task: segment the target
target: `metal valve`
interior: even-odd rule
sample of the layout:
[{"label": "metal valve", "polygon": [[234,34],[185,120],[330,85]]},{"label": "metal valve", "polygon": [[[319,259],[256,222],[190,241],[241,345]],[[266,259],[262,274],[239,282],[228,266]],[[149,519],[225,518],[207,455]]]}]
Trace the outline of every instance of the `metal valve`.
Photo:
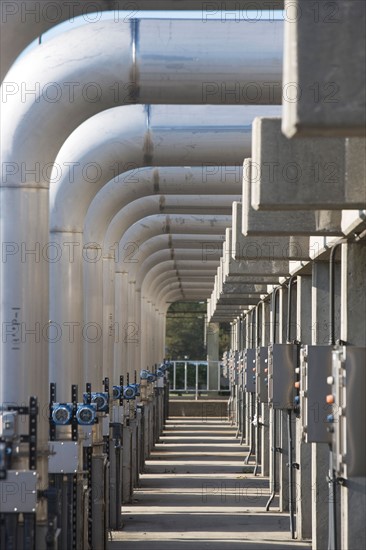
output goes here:
[{"label": "metal valve", "polygon": [[140,377],[142,380],[146,380],[151,383],[152,382],[154,382],[156,378],[155,374],[154,374],[149,371],[145,369],[140,372]]},{"label": "metal valve", "polygon": [[124,399],[130,400],[131,399],[135,399],[137,394],[137,389],[135,384],[129,384],[131,385],[124,386],[123,389],[123,395]]},{"label": "metal valve", "polygon": [[51,416],[52,420],[55,425],[67,425],[71,423],[73,414],[73,403],[53,403],[52,408]]},{"label": "metal valve", "polygon": [[121,399],[122,394],[123,386],[118,385],[114,385],[112,388],[112,400],[117,400]]},{"label": "metal valve", "polygon": [[96,419],[97,406],[94,402],[90,404],[78,404],[76,413],[76,417],[78,424],[83,425],[91,425],[95,423]]},{"label": "metal valve", "polygon": [[[97,412],[106,412],[108,411],[109,403],[109,396],[107,392],[92,392],[91,395],[91,403],[96,405]],[[84,403],[86,403],[88,399],[88,393],[84,393],[83,395]]]}]

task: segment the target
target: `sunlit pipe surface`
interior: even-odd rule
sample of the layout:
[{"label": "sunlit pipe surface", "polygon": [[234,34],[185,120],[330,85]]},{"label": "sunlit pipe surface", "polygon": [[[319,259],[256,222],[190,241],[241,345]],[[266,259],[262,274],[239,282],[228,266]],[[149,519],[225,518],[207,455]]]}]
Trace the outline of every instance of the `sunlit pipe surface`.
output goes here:
[{"label": "sunlit pipe surface", "polygon": [[[236,50],[248,58],[245,81],[252,80],[260,64],[257,57],[253,63],[254,52],[263,51],[260,46],[272,35],[268,42],[270,62],[262,64],[272,73],[272,66],[277,73],[276,82],[280,81],[282,50],[282,23],[272,23],[266,28],[265,39],[249,24],[247,33],[237,32],[240,47],[230,48],[224,60],[221,56],[224,50],[219,47],[220,56],[211,62],[212,72],[206,70],[210,65],[206,56],[199,60],[197,53],[197,42],[202,41],[202,25],[193,25],[197,30],[196,38],[189,41],[192,50],[187,62],[176,64],[177,50],[172,41],[161,41],[153,51],[164,50],[164,57],[144,61],[142,30],[145,24],[135,23],[129,26],[112,22],[103,22],[93,25],[87,25],[63,34],[31,51],[10,70],[3,85],[2,134],[8,136],[1,144],[1,156],[7,173],[2,181],[1,198],[4,214],[1,221],[1,232],[5,242],[35,244],[43,251],[48,244],[47,218],[49,185],[52,165],[62,144],[82,122],[100,111],[117,105],[138,101],[173,103],[204,103],[208,100],[202,94],[203,84],[211,81],[224,84],[231,78],[238,80],[238,69],[245,66],[241,57],[234,68],[229,61]],[[36,326],[47,335],[36,342],[27,337],[18,348],[10,338],[2,345],[0,401],[25,402],[30,394],[38,395],[42,409],[48,401],[47,367],[48,367],[48,258],[39,260],[36,265],[22,262],[20,255],[15,254],[1,265],[1,297],[3,322],[13,323],[16,314],[16,325],[31,330]],[[207,51],[215,51],[218,36],[235,46],[235,27],[221,26],[221,32],[211,33],[213,45]],[[150,55],[151,41],[156,42],[156,36],[169,37],[172,27],[172,21],[165,21],[165,34],[156,33],[157,28],[152,25],[150,35],[146,34],[146,48]],[[46,418],[41,418],[39,425],[39,444],[41,451],[46,448],[48,423]],[[177,20],[177,28],[181,27],[185,31],[177,40],[186,47],[188,25]],[[142,147],[146,164],[151,162],[152,155],[150,140]],[[131,52],[141,59],[138,78],[134,58]],[[217,69],[221,64],[226,74],[222,79]],[[44,471],[41,477],[45,475],[46,459],[41,459]],[[156,64],[162,63],[164,70],[162,75]],[[211,97],[212,102],[220,103],[223,99]],[[192,73],[197,74],[197,81],[192,83]],[[246,47],[241,43],[245,34]],[[114,143],[115,147],[121,148],[121,143]],[[231,163],[232,159],[225,158],[224,162]],[[150,69],[143,69],[145,61]],[[136,36],[140,36],[142,40],[137,43]],[[90,83],[94,94],[90,96]]]},{"label": "sunlit pipe surface", "polygon": [[[59,180],[51,186],[50,202],[52,239],[62,250],[71,240],[79,244],[88,207],[98,191],[119,171],[154,163],[162,165],[211,163],[226,159],[228,165],[239,163],[244,151],[250,146],[250,122],[254,107],[202,107],[160,106],[154,107],[130,106],[107,110],[90,119],[77,129],[64,144],[56,160],[56,166],[72,165],[72,170],[63,171]],[[91,260],[87,263],[92,265],[94,257],[98,255],[98,250],[83,250],[79,245],[72,265],[65,256],[65,267],[51,264],[51,296],[50,319],[60,327],[71,320],[83,327],[81,310],[83,293],[79,290],[82,286],[81,250]],[[67,374],[68,368],[71,376],[75,376],[74,364],[83,364],[80,339],[75,338],[71,343],[69,339],[58,340],[50,349],[50,374],[61,384],[66,384],[70,378]],[[99,324],[87,327],[89,333],[84,335],[83,341],[87,344],[101,339]],[[85,166],[95,164],[94,159],[98,157],[97,176],[93,182],[85,171]],[[60,288],[76,290],[74,299],[68,299],[68,292],[63,296],[52,290]],[[95,294],[90,296],[91,308],[98,298]],[[243,114],[240,121],[234,116],[237,109]],[[99,381],[98,374],[96,370],[94,379]],[[75,183],[70,185],[70,177]],[[99,272],[100,284],[102,278]]]},{"label": "sunlit pipe surface", "polygon": [[[242,13],[236,21],[224,20],[225,25],[219,20],[211,20],[216,10],[197,8],[202,10],[202,18],[194,20],[188,16],[186,20],[150,19],[138,19],[140,4],[148,4],[149,0],[134,2],[97,0],[92,2],[56,0],[39,2],[33,0],[2,2],[2,12],[0,20],[0,42],[2,54],[1,82],[18,56],[38,36],[44,50],[53,41],[59,42],[49,46],[48,51],[54,52],[62,39],[64,32],[69,32],[67,43],[82,54],[97,55],[97,44],[93,44],[94,28],[99,36],[97,41],[103,44],[113,34],[109,42],[109,63],[117,69],[120,55],[126,59],[126,69],[120,74],[125,87],[121,88],[127,100],[142,93],[148,93],[148,77],[152,79],[151,85],[161,85],[161,78],[168,80],[173,74],[181,72],[182,84],[195,81],[191,73],[203,71],[202,76],[207,76],[207,82],[217,82],[218,88],[223,82],[243,84],[253,83],[264,84],[262,94],[272,92],[274,101],[278,101],[279,87],[274,84],[281,84],[283,21],[266,21],[262,16],[251,21]],[[55,38],[39,36],[55,25],[70,19],[70,31],[65,31]],[[248,88],[241,101],[261,101],[253,86]],[[109,21],[100,21],[101,11],[111,9]],[[128,10],[125,14],[117,12],[124,7]],[[172,66],[179,56],[179,66]],[[228,86],[227,96],[234,87]],[[153,9],[158,9],[157,4],[155,0]],[[82,46],[84,40],[87,45],[84,50]],[[186,2],[179,2],[183,9]],[[33,53],[38,55],[39,46]],[[154,65],[151,73],[151,60]],[[234,101],[228,97],[227,102]]]}]

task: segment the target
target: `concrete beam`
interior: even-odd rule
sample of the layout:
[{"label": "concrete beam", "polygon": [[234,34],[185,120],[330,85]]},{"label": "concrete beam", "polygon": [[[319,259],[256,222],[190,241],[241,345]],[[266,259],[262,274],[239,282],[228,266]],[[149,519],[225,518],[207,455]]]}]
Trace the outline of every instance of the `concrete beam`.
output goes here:
[{"label": "concrete beam", "polygon": [[285,25],[284,73],[283,84],[288,99],[283,102],[283,132],[287,137],[300,136],[364,136],[366,123],[365,68],[366,64],[365,13],[366,3],[362,0],[339,0],[313,3],[306,0],[286,0],[285,7],[291,10],[293,15],[286,18]]},{"label": "concrete beam", "polygon": [[309,260],[309,238],[305,236],[291,237],[293,236],[278,236],[273,238],[266,236],[249,237],[242,234],[243,204],[235,201],[232,207],[232,258],[236,260],[256,260],[260,258],[268,260],[298,260]]},{"label": "concrete beam", "polygon": [[365,139],[353,139],[317,137],[298,139],[288,139],[281,132],[281,117],[270,118],[258,117],[253,120],[252,131],[252,191],[251,202],[254,209],[267,210],[309,210],[317,209],[335,210],[364,208],[366,204],[365,173]]},{"label": "concrete beam", "polygon": [[279,276],[275,275],[268,275],[264,276],[254,275],[230,275],[225,277],[225,284],[228,283],[232,284],[239,283],[248,283],[268,285],[271,284],[277,284],[279,280]]},{"label": "concrete beam", "polygon": [[242,274],[247,275],[269,275],[284,276],[288,274],[289,270],[289,265],[287,260],[265,259],[250,259],[237,261],[233,259],[231,255],[232,245],[232,231],[230,227],[226,231],[226,239],[223,248],[223,280],[225,280],[226,276],[230,274],[234,275],[238,275]]},{"label": "concrete beam", "polygon": [[249,285],[233,284],[229,283],[229,284],[224,283],[223,287],[221,291],[225,295],[230,297],[238,295],[249,294],[255,294],[259,295],[264,293],[267,289],[266,285],[247,284]]},{"label": "concrete beam", "polygon": [[244,163],[243,178],[243,205],[242,230],[244,235],[251,236],[259,236],[263,235],[270,236],[283,236],[287,235],[294,236],[308,235],[325,236],[339,236],[343,235],[341,227],[342,219],[342,211],[326,211],[322,210],[312,211],[257,211],[251,205],[251,159],[245,159]]}]

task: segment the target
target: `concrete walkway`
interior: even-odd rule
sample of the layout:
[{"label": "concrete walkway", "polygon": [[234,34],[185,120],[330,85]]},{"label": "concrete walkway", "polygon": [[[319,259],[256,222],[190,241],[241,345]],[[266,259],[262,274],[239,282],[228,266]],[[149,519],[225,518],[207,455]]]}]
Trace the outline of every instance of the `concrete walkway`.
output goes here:
[{"label": "concrete walkway", "polygon": [[222,418],[210,418],[172,417],[167,423],[165,430],[146,465],[146,471],[141,477],[141,487],[135,492],[133,503],[123,507],[123,531],[111,533],[112,540],[108,545],[109,550],[202,550],[208,548],[212,550],[283,550],[311,548],[310,544],[290,540],[288,515],[278,512],[278,499],[274,500],[272,510],[267,513],[263,510],[270,494],[268,478],[253,477],[253,467],[243,466],[248,449],[240,445],[235,436],[235,429]]}]

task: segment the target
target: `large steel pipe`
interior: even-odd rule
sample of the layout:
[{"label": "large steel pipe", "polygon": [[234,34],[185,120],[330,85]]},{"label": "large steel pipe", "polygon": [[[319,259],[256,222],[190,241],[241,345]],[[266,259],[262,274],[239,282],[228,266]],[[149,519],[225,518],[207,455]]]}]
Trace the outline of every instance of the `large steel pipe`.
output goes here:
[{"label": "large steel pipe", "polygon": [[[117,273],[128,273],[127,285],[129,298],[126,310],[120,309],[116,300],[115,318],[121,325],[134,332],[134,338],[127,337],[115,345],[115,368],[122,364],[129,368],[134,364],[140,362],[141,308],[141,283],[145,269],[145,262],[158,254],[156,244],[151,242],[154,235],[167,233],[195,234],[198,239],[201,234],[204,239],[206,234],[223,234],[231,220],[230,216],[195,216],[191,215],[177,216],[156,215],[148,217],[132,225],[130,229],[126,231],[120,243],[120,250],[124,250],[126,244],[133,243],[137,248],[133,263],[130,256],[120,255],[116,264],[116,280],[120,278]],[[195,257],[202,260],[202,250],[200,246],[195,250]],[[159,252],[168,253],[171,258],[177,251],[172,254],[171,243],[170,247]],[[192,250],[182,250],[192,255]],[[221,248],[217,253],[217,260],[221,252]],[[140,274],[142,279],[137,279]]]},{"label": "large steel pipe", "polygon": [[[247,33],[233,25],[217,26],[217,32],[206,31],[211,47],[202,38],[203,24],[189,24],[189,29],[194,29],[187,51],[187,23],[176,21],[177,29],[181,29],[182,36],[171,34],[173,22],[135,22],[131,25],[106,21],[73,29],[36,48],[13,66],[2,85],[2,130],[1,156],[3,164],[1,233],[6,242],[14,243],[11,261],[1,263],[1,312],[3,323],[12,323],[17,312],[16,325],[32,331],[36,323],[40,330],[49,331],[48,296],[48,229],[47,225],[48,189],[51,179],[57,179],[56,173],[72,175],[76,164],[54,165],[58,151],[69,135],[86,119],[103,110],[133,101],[178,103],[183,99],[185,103],[222,103],[221,93],[202,93],[207,82],[225,85],[233,81],[246,85],[256,76],[269,82],[280,81],[282,52],[282,22],[272,22],[265,27],[264,37],[249,23]],[[47,402],[48,336],[37,341],[27,337],[18,349],[10,338],[2,345],[0,403],[9,399],[8,389],[13,386],[12,395],[16,402],[25,402],[30,394],[38,395],[43,408]],[[168,139],[162,139],[162,148],[158,142],[152,152],[150,139],[154,116],[149,109],[131,107],[123,114],[132,124],[133,110],[140,127],[139,155],[145,165],[157,161],[163,148],[167,149]],[[40,249],[46,258],[26,267],[16,248],[23,244]],[[210,159],[230,164],[237,161],[229,154],[221,161],[222,141],[216,133],[216,144],[211,147],[213,157],[206,158],[198,146],[196,161],[205,162]],[[48,419],[40,415],[39,438],[41,453],[46,449]],[[111,148],[109,157],[114,163],[119,157],[113,153],[121,150],[121,142],[106,131]],[[180,164],[186,165],[189,151],[178,139],[175,146],[181,153]],[[78,141],[76,162],[85,170],[86,149],[82,152]],[[239,127],[235,124],[230,133],[234,142],[244,148],[240,138],[246,132],[234,131]],[[151,47],[157,36],[166,37],[153,50],[157,55],[148,60],[144,51],[151,55]],[[185,45],[184,63],[176,63],[179,44]],[[212,55],[212,60],[198,54],[200,42]],[[263,64],[250,58],[257,50],[263,53]],[[197,112],[190,122],[191,126],[202,124]],[[67,147],[66,164],[76,158]],[[86,176],[93,179],[98,168],[94,165]],[[240,52],[235,65],[230,62],[234,51]],[[227,102],[236,103],[237,98],[228,94]],[[91,147],[90,136],[85,136],[85,147]],[[60,234],[60,251],[67,244]],[[278,113],[261,111],[255,114],[273,115]],[[107,181],[120,172],[117,166],[117,172],[108,175]],[[259,65],[263,70],[262,78],[257,72]],[[46,465],[46,458],[41,458],[42,467]],[[68,315],[67,323],[76,321]],[[141,41],[143,29],[147,36]],[[158,57],[163,49],[165,58]],[[242,151],[241,159],[249,154]],[[221,65],[224,74],[217,72]],[[212,123],[214,134],[218,128]],[[170,131],[165,127],[165,138]],[[141,59],[139,66],[135,59]],[[67,269],[67,264],[59,270]],[[226,113],[226,126],[229,119]]]},{"label": "large steel pipe", "polygon": [[[124,41],[115,27],[102,24],[93,26],[93,31],[82,28],[67,34],[69,51],[91,48],[85,59],[68,57],[64,49],[65,37],[52,40],[27,56],[9,73],[7,82],[16,82],[12,94],[5,83],[2,89],[5,93],[6,106],[2,113],[2,130],[9,140],[2,140],[3,177],[2,182],[2,200],[4,215],[2,219],[2,234],[10,243],[15,242],[14,251],[20,243],[27,243],[28,247],[37,247],[46,254],[46,260],[38,262],[36,268],[37,276],[30,292],[26,291],[30,278],[20,254],[13,253],[13,262],[3,262],[1,266],[2,283],[2,316],[5,322],[13,322],[13,307],[20,307],[19,326],[34,327],[34,312],[38,311],[37,322],[41,330],[48,330],[47,294],[48,246],[46,214],[38,216],[36,230],[34,222],[34,211],[46,212],[48,199],[47,189],[52,175],[53,181],[61,175],[71,181],[75,168],[88,169],[82,162],[82,154],[73,162],[74,156],[67,154],[64,165],[54,165],[55,156],[60,146],[72,130],[88,116],[115,103],[115,97],[111,91],[116,73],[121,75],[128,64],[128,55],[122,55]],[[8,340],[2,348],[2,358],[4,383],[2,387],[8,388],[11,384],[8,376],[22,381],[26,364],[29,373],[39,371],[39,378],[46,380],[48,339],[44,338],[35,343],[29,339],[21,344],[28,362],[19,359],[20,355]],[[101,87],[102,97],[100,101],[92,102],[77,90],[72,101],[63,94],[55,102],[51,97],[49,83],[56,84],[56,94],[58,83],[73,82],[73,76],[82,88],[91,81]],[[151,110],[144,111],[142,107],[130,107],[124,114],[132,124],[132,110],[140,121],[140,137],[146,136],[145,145],[141,142],[140,153],[146,163],[151,161],[152,153],[149,140],[151,127]],[[47,401],[45,385],[43,392],[32,375],[32,383],[19,386],[16,393],[19,400],[24,401],[30,393],[36,393],[44,405]],[[18,93],[15,89],[25,82],[36,87],[41,86],[43,93],[39,95]],[[13,204],[21,205],[30,201],[34,203],[34,209],[24,208],[15,219]],[[98,29],[110,28],[104,42],[93,40]],[[66,251],[69,242],[67,237],[65,241],[56,242],[57,250]],[[237,133],[230,128],[233,140],[246,132],[243,123],[242,132]],[[95,178],[95,164],[91,166],[92,173],[84,173],[87,179]],[[93,43],[84,42],[85,32],[92,35]],[[40,434],[46,434],[47,422],[41,422]],[[111,54],[118,57],[117,65],[109,64]],[[183,164],[189,157],[188,150],[183,151]],[[217,141],[213,157],[216,161],[219,148]],[[112,46],[117,36],[121,49]],[[111,168],[106,180],[116,175]],[[121,149],[118,139],[111,147]],[[79,322],[68,315],[66,322]],[[112,140],[113,131],[107,132],[108,138]],[[213,136],[218,127],[212,123]],[[41,294],[45,298],[41,303],[37,303]],[[224,160],[229,164],[233,162],[231,157]],[[0,400],[6,400],[1,389]],[[68,269],[69,262],[59,270]],[[125,48],[130,42],[125,36]],[[33,73],[35,65],[40,74]],[[198,146],[198,157],[202,152]],[[184,145],[179,141],[177,148]],[[169,119],[162,117],[166,124]],[[22,220],[20,226],[16,220]],[[88,139],[87,148],[91,145]],[[112,153],[112,161],[116,160]]]},{"label": "large steel pipe", "polygon": [[[204,227],[209,217],[192,216],[185,219],[181,218],[177,220],[172,216],[165,219],[150,216],[133,225],[126,231],[126,224],[124,228],[125,232],[120,242],[119,249],[122,253],[119,256],[116,271],[127,271],[129,275],[129,289],[134,288],[134,293],[131,294],[131,299],[128,304],[128,319],[127,327],[132,326],[140,335],[141,319],[141,286],[144,272],[142,268],[146,256],[153,254],[154,250],[145,241],[156,232],[161,233],[172,233],[176,230],[185,234],[192,234],[197,235],[201,233],[200,229],[196,230],[197,225],[203,227],[204,231],[214,235],[219,228],[220,235],[231,221],[229,217],[225,220],[215,216],[211,218],[209,223]],[[129,366],[139,360],[140,337],[136,337],[133,342],[131,338],[124,349],[125,361]],[[123,217],[119,213],[116,217],[116,223],[111,222],[105,243],[113,242],[118,235],[115,231],[116,226],[120,232],[123,227]],[[214,254],[221,253],[222,247],[218,247],[203,235],[203,242],[198,242],[198,250],[201,254],[202,261],[204,261],[204,246],[210,245],[210,258],[213,250]],[[122,251],[127,249],[129,253],[132,245],[136,253],[132,262],[130,256],[126,257]],[[168,241],[171,257],[174,257],[174,250]],[[193,220],[194,226],[190,225]],[[224,200],[217,197],[215,199]]]},{"label": "large steel pipe", "polygon": [[[103,289],[95,288],[87,295],[103,298],[103,308],[99,303],[99,312],[103,311],[103,362],[105,375],[112,378],[113,360],[113,342],[116,336],[114,314],[114,267],[116,244],[120,239],[125,227],[126,206],[136,204],[137,199],[147,197],[159,200],[160,211],[166,211],[165,195],[170,194],[204,194],[208,192],[214,195],[221,194],[234,194],[241,188],[242,174],[242,166],[218,166],[213,162],[211,165],[196,167],[149,167],[134,169],[119,175],[105,185],[96,195],[89,206],[85,220],[84,229],[84,246],[88,247],[89,242],[93,248],[100,247],[103,258]],[[92,288],[88,280],[88,275],[91,269],[97,280],[98,275],[95,271],[101,270],[100,261],[94,264],[83,262],[84,268],[84,281],[86,288]],[[159,238],[167,245],[169,236],[162,234]],[[112,227],[105,238],[110,222]],[[129,208],[127,213],[132,214]],[[132,247],[129,252],[134,252]],[[86,314],[86,319],[91,317]]]},{"label": "large steel pipe", "polygon": [[[40,2],[36,0],[3,0],[0,5],[1,10],[0,25],[0,47],[2,52],[1,75],[1,82],[15,60],[30,43],[37,38],[42,39],[41,35],[56,25],[68,20],[76,27],[82,24],[93,25],[101,19],[102,12],[110,10],[110,18],[116,21],[123,21],[127,23],[139,16],[141,10],[201,10],[202,19],[206,24],[221,14],[221,22],[226,22],[233,14],[232,10],[237,10],[235,17],[235,22],[246,20],[253,22],[260,21],[265,17],[261,10],[270,10],[273,18],[273,9],[283,9],[283,0],[273,0],[269,5],[267,0],[227,0],[223,6],[220,2],[209,2],[201,4],[197,4],[196,0],[155,0],[152,8],[150,0],[136,0],[132,2],[128,0],[44,0]],[[251,10],[257,10],[252,15]]]},{"label": "large steel pipe", "polygon": [[[128,325],[128,289],[133,287],[129,284],[132,266],[138,268],[147,256],[161,249],[161,244],[155,245],[152,241],[154,236],[169,238],[171,231],[176,235],[183,234],[187,240],[190,235],[196,236],[202,234],[204,239],[210,242],[216,236],[222,237],[226,228],[231,223],[231,216],[205,216],[179,215],[173,216],[158,214],[144,219],[134,224],[131,239],[138,235],[142,243],[140,247],[132,246],[134,241],[128,243],[127,247],[120,255],[116,254],[115,240],[121,233],[121,227],[115,224],[110,225],[114,230],[107,233],[104,243],[104,252],[103,265],[108,264],[109,277],[103,279],[103,303],[100,303],[100,311],[103,310],[103,362],[105,374],[111,373],[113,363],[117,370],[113,375],[113,379],[117,378],[121,364],[126,366],[127,358],[127,330],[130,334],[130,340],[138,340],[140,336],[140,326],[134,318]],[[98,296],[101,300],[100,279],[95,274],[95,270],[85,270],[86,280],[87,295]],[[115,304],[111,299],[105,300],[106,296],[113,297],[115,280]],[[214,262],[210,261],[205,263],[203,267],[212,268]],[[132,283],[136,292],[135,277],[132,277]],[[136,318],[140,317],[139,309],[136,311]],[[113,361],[113,349],[115,349],[115,357]],[[137,284],[137,292],[141,288]],[[213,248],[218,248],[216,243]]]},{"label": "large steel pipe", "polygon": [[[150,333],[147,329],[147,320],[140,315],[143,308],[140,304],[150,303],[152,308],[161,310],[159,303],[155,300],[153,300],[147,296],[141,301],[141,293],[138,292],[138,288],[135,284],[136,288],[136,298],[134,306],[136,324],[141,328],[141,333],[143,337],[141,340],[141,366],[145,365],[146,361],[146,345],[150,347]],[[202,254],[200,249],[180,249],[176,248],[174,252],[174,257],[178,270],[182,270],[182,266],[186,267],[189,265],[191,269],[197,268],[200,269],[206,265],[202,261]],[[163,249],[155,252],[149,255],[141,264],[141,270],[142,277],[151,269],[158,265],[171,259],[172,255],[170,249]],[[212,258],[208,263],[212,269],[214,264],[218,265],[219,259],[221,252],[216,252],[216,263]],[[121,347],[120,345],[115,348],[117,356]],[[119,313],[116,309],[116,318],[119,317]],[[124,363],[127,364],[127,356]],[[124,349],[125,354],[128,351]],[[116,273],[116,277],[120,274]],[[138,359],[138,352],[136,352]]]},{"label": "large steel pipe", "polygon": [[[75,242],[81,237],[86,213],[91,202],[99,190],[118,173],[148,164],[167,165],[210,165],[214,164],[231,166],[240,163],[250,142],[248,131],[252,117],[259,107],[236,107],[128,106],[108,110],[93,117],[80,126],[65,143],[56,160],[54,175],[60,165],[68,168],[61,171],[59,179],[51,187],[50,199],[51,217],[50,223],[52,238],[56,237],[59,250],[70,245],[70,233],[75,233]],[[95,260],[101,257],[98,243],[88,243],[85,248],[76,247],[72,263],[65,254],[61,260],[66,262],[65,269],[60,269],[58,264],[51,264],[51,293],[50,316],[53,322],[62,327],[72,319],[87,345],[102,342],[102,327],[99,323],[83,324],[80,302],[69,300],[67,290],[63,296],[56,290],[60,288],[68,289],[76,284],[81,286],[81,263],[88,265],[89,274],[93,273],[101,285],[101,263]],[[74,377],[75,365],[83,364],[80,336],[70,344],[68,339],[59,340],[51,346],[50,367],[52,378],[65,385],[69,384],[70,376]],[[94,379],[100,381],[97,370],[101,368],[101,359],[94,355],[93,362],[96,368]],[[98,309],[98,294],[91,296],[91,305]],[[278,107],[260,107],[272,113]],[[128,248],[127,253],[133,254],[134,248]],[[89,174],[85,167],[91,167]]]},{"label": "large steel pipe", "polygon": [[[205,214],[205,219],[208,214],[230,214],[233,200],[237,199],[237,195],[209,195],[163,196],[158,197],[150,196],[134,201],[120,211],[110,223],[111,231],[115,235],[115,224],[119,230],[117,234],[122,235],[135,222],[140,219],[149,220],[149,216],[163,212]],[[84,371],[89,373],[95,372],[97,377],[98,366],[103,367],[103,343],[110,331],[106,323],[110,325],[112,314],[111,308],[104,308],[104,296],[110,303],[110,280],[111,274],[108,269],[104,271],[107,278],[106,285],[106,293],[103,289],[103,267],[107,260],[106,255],[102,260],[102,253],[97,262],[84,262],[84,294],[85,298],[84,311],[84,320],[85,326],[93,326],[107,329],[107,334],[102,333],[99,337],[84,339]],[[141,260],[139,245],[135,239],[124,244],[118,252],[118,257],[122,258],[127,270],[130,262],[138,264]],[[126,313],[127,317],[121,326],[127,326],[127,332],[136,330],[135,312],[131,309],[130,304],[132,300],[132,295]],[[171,247],[168,235],[162,235],[163,241],[159,246]],[[213,247],[217,247],[217,239],[213,242],[209,237],[206,241]],[[129,293],[134,292],[134,282],[130,281],[128,288]],[[103,376],[107,375],[110,369],[106,364],[103,369]],[[106,247],[107,251],[115,247],[111,246]],[[158,226],[158,230],[162,233],[162,226]],[[74,308],[74,314],[78,315],[78,310]],[[92,248],[96,248],[96,243],[92,243]],[[85,243],[84,250],[89,245]],[[116,319],[117,324],[121,320]]]},{"label": "large steel pipe", "polygon": [[[241,192],[243,172],[241,164],[233,166],[225,165],[219,166],[215,161],[208,165],[195,166],[153,167],[133,168],[127,172],[119,174],[105,185],[96,195],[90,204],[85,218],[84,231],[84,243],[103,243],[109,226],[113,219],[124,207],[140,198],[151,196],[177,195],[208,194],[233,195]],[[120,239],[121,233],[116,226],[117,239]],[[165,207],[162,199],[162,209]]]}]

